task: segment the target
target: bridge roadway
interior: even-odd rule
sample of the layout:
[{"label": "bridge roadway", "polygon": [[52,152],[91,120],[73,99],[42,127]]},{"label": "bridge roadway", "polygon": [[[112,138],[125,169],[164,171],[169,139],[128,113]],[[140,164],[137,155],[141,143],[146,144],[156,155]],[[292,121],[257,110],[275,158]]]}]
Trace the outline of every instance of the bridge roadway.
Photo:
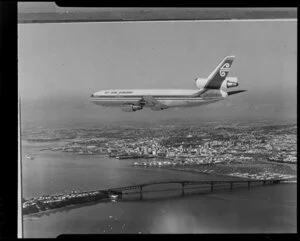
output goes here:
[{"label": "bridge roadway", "polygon": [[207,184],[211,186],[211,191],[213,191],[213,189],[214,185],[221,184],[228,184],[230,185],[230,189],[233,189],[233,185],[235,184],[242,183],[247,183],[249,188],[251,185],[251,183],[262,183],[263,185],[268,184],[274,184],[279,183],[282,181],[286,181],[289,179],[268,179],[262,180],[248,179],[244,180],[244,179],[239,180],[235,179],[236,180],[214,180],[216,181],[208,180],[197,181],[185,180],[168,180],[156,181],[138,184],[114,188],[107,189],[103,190],[98,190],[100,191],[109,192],[107,193],[122,195],[123,191],[133,190],[138,189],[142,192],[144,187],[153,185],[166,184],[181,184],[183,190],[185,186],[198,185],[203,185]]}]

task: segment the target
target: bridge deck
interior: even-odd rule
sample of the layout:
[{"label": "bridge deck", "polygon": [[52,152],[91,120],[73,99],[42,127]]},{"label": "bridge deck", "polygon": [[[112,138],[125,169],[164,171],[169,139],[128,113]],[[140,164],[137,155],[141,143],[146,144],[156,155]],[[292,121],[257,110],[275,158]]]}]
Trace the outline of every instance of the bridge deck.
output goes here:
[{"label": "bridge deck", "polygon": [[218,184],[226,184],[226,183],[231,185],[237,183],[248,183],[249,186],[252,183],[278,183],[282,181],[287,181],[287,179],[266,179],[262,180],[248,179],[243,180],[243,179],[239,180],[235,179],[236,180],[204,180],[200,181],[182,180],[168,180],[152,182],[143,183],[120,187],[107,189],[103,190],[104,191],[112,191],[120,192],[124,190],[142,189],[143,187],[147,186],[163,184],[181,184],[182,186],[193,185],[202,185],[207,184],[211,185]]}]

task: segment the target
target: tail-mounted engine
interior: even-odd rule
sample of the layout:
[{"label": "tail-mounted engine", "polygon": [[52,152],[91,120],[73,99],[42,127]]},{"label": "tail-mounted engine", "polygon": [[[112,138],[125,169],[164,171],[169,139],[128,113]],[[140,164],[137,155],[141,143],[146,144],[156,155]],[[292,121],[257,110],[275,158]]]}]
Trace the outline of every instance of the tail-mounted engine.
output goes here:
[{"label": "tail-mounted engine", "polygon": [[198,89],[203,89],[207,82],[207,79],[205,78],[196,78],[195,80],[195,84]]},{"label": "tail-mounted engine", "polygon": [[227,89],[231,88],[236,87],[239,85],[238,82],[238,78],[236,77],[227,77],[223,82],[221,86],[221,89]]},{"label": "tail-mounted engine", "polygon": [[[238,78],[236,77],[226,77],[224,81],[223,81],[220,89],[226,89],[234,87],[237,87],[239,85],[238,82]],[[202,89],[206,86],[207,82],[207,79],[205,78],[196,78],[195,80],[195,84],[198,89]],[[208,87],[206,87],[206,89],[211,89]]]}]

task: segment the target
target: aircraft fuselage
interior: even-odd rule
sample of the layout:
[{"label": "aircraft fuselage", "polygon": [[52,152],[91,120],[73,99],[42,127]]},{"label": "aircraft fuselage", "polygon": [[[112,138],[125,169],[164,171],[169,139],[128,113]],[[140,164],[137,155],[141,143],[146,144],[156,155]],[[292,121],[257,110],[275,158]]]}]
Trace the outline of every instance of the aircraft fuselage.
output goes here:
[{"label": "aircraft fuselage", "polygon": [[[153,90],[149,89],[147,90],[105,90],[94,93],[90,98],[91,102],[100,105],[105,106],[109,106],[113,107],[122,106],[129,104],[138,105],[141,103],[141,99],[146,96],[150,96],[164,105],[168,107],[179,107],[196,106],[216,102],[224,99],[218,90],[212,92],[206,93],[200,97],[191,96],[197,92],[195,90],[171,89],[165,89]],[[144,105],[147,107],[147,104]]]},{"label": "aircraft fuselage", "polygon": [[190,107],[213,103],[221,100],[230,95],[246,91],[244,90],[227,91],[228,89],[239,86],[237,77],[226,77],[229,71],[235,56],[226,56],[207,78],[195,78],[195,84],[198,90],[178,89],[127,89],[123,90],[119,89],[113,90],[105,90],[99,91],[91,95],[91,102],[99,105],[115,107],[121,106],[122,110],[130,112],[140,110],[145,107],[149,107],[153,110],[161,110],[173,107]]}]

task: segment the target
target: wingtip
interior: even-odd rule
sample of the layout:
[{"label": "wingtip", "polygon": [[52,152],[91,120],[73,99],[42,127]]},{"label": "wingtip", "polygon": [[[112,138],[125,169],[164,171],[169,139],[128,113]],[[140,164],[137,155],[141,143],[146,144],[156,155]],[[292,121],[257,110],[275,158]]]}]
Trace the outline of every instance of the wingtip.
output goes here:
[{"label": "wingtip", "polygon": [[248,90],[237,90],[233,91],[227,92],[228,96],[235,94],[242,93],[242,92],[246,92]]}]

